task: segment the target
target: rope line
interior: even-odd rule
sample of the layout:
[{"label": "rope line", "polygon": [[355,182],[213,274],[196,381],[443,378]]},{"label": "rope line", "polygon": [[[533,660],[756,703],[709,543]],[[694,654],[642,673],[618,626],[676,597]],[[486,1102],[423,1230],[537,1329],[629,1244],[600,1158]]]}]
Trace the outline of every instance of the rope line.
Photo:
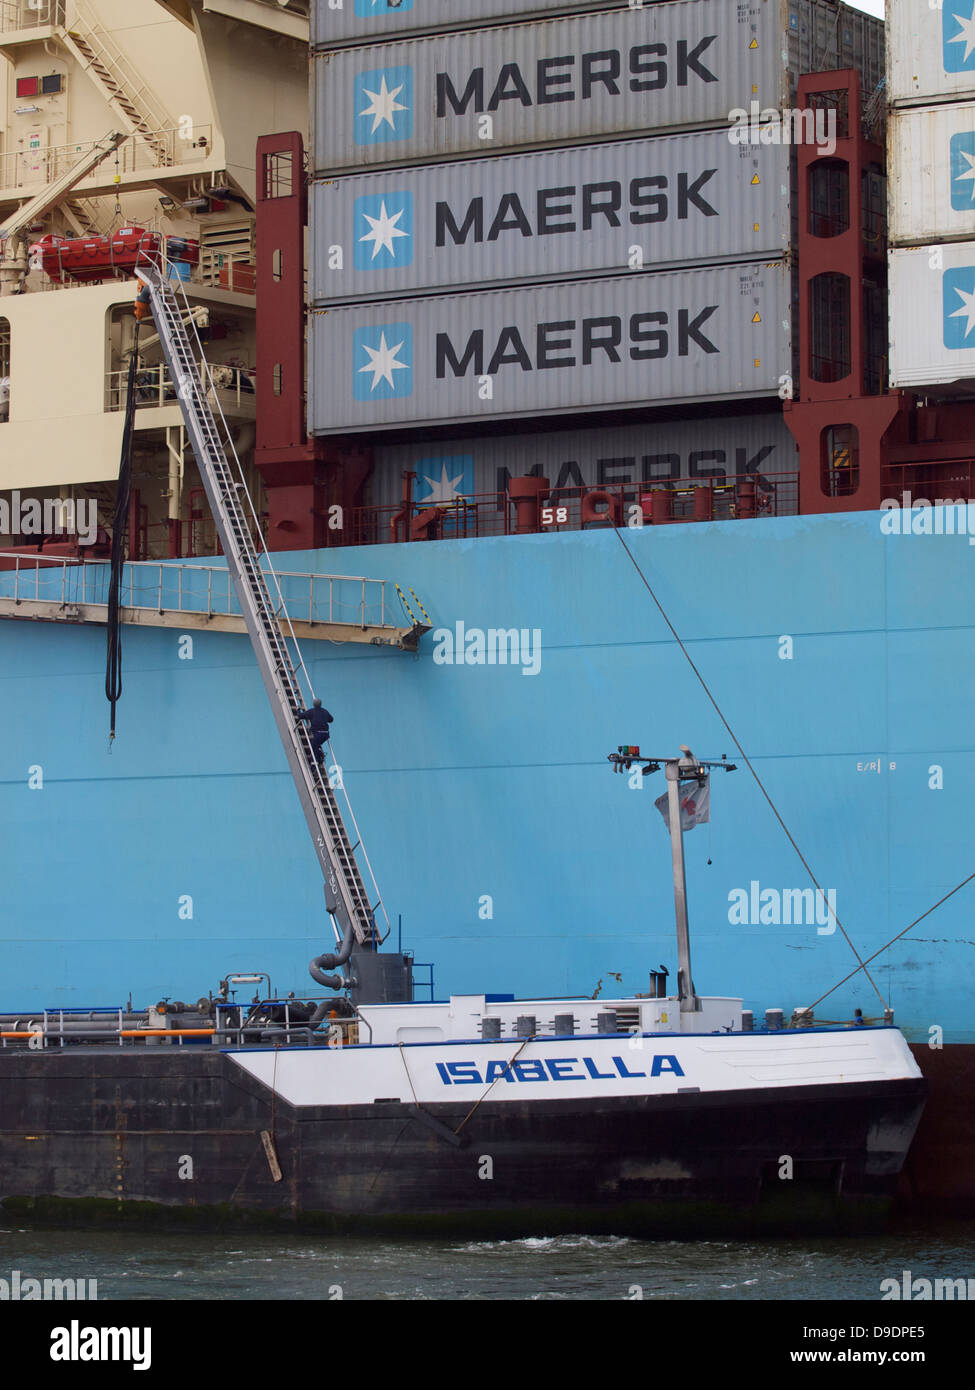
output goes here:
[{"label": "rope line", "polygon": [[402,1041],[398,1041],[398,1047],[413,1097],[414,1102],[420,1109],[424,1108],[420,1104],[418,1100],[409,1070],[404,1051],[404,1045]]},{"label": "rope line", "polygon": [[[461,1131],[493,1088],[506,1072],[503,1071],[490,1083],[454,1131],[455,1135],[459,1135]],[[508,1073],[529,1042],[533,1040],[535,1035],[527,1036],[512,1058],[505,1063],[506,1070]]]},{"label": "rope line", "polygon": [[[964,879],[934,904],[872,955],[867,958],[866,964],[885,951],[914,927],[931,914],[946,901],[968,883],[975,879],[975,871]],[[859,966],[807,1007],[813,1008],[837,989],[859,971]]]},{"label": "rope line", "polygon": [[753,766],[701,673],[697,667],[635,558],[623,538],[621,530],[617,527],[615,532],[623,548],[687,661],[724,727],[793,848],[858,962],[858,970],[862,969],[877,995],[883,1007],[887,1006],[882,994],[847,932],[836,915],[811,867],[799,847],[756,770]]}]

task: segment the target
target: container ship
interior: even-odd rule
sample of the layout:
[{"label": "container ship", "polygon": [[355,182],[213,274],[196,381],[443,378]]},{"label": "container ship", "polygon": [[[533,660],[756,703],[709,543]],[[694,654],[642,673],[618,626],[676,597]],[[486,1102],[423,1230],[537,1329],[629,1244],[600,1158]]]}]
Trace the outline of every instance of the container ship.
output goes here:
[{"label": "container ship", "polygon": [[[929,1101],[907,1165],[904,1199],[960,1207],[975,1200],[967,1090],[973,1069],[966,839],[968,512],[975,427],[969,403],[965,265],[975,228],[964,124],[975,90],[959,9],[890,1],[889,28],[828,0],[718,7],[690,0],[631,7],[516,0],[470,5],[300,5],[67,1],[2,6],[5,123],[0,184],[0,500],[4,670],[5,1016],[113,1016],[219,992],[233,974],[272,978],[274,998],[305,992],[305,960],[320,953],[324,913],[299,814],[158,335],[134,327],[132,270],[144,247],[182,288],[209,365],[208,399],[222,411],[315,686],[335,716],[330,780],[349,787],[400,950],[432,999],[477,994],[638,998],[650,959],[673,956],[667,913],[654,914],[670,850],[646,790],[605,775],[607,748],[649,740],[745,750],[789,834],[755,781],[715,790],[710,823],[688,842],[698,985],[831,1027],[892,1011],[929,1083]],[[104,685],[109,534],[124,528],[129,562],[123,580],[124,689],[111,742]],[[134,393],[131,499],[114,524],[127,404]]]}]

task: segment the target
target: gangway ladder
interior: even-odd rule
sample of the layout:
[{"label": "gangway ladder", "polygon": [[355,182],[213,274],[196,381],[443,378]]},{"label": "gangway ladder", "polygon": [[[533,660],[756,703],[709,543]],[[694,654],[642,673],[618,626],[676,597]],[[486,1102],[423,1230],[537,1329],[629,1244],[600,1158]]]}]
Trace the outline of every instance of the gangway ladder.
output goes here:
[{"label": "gangway ladder", "polygon": [[147,289],[163,355],[176,390],[186,430],[192,446],[237,597],[324,876],[326,905],[336,922],[339,936],[344,936],[351,924],[358,945],[375,950],[380,940],[374,913],[332,788],[315,755],[308,726],[297,717],[304,703],[295,669],[241,501],[245,486],[230,467],[191,347],[188,332],[173,289],[157,268],[148,265],[134,272]]}]

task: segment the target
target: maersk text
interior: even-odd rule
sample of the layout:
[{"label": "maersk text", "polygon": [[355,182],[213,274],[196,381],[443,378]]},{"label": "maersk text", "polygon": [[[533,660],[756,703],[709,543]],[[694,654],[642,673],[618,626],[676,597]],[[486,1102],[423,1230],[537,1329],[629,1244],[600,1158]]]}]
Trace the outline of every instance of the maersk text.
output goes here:
[{"label": "maersk text", "polygon": [[[625,322],[617,315],[536,324],[534,339],[534,360],[517,325],[503,326],[485,364],[485,330],[474,329],[463,346],[456,345],[447,332],[439,332],[435,339],[436,378],[443,379],[450,369],[454,376],[496,374],[502,366],[515,366],[524,372],[592,365],[600,353],[599,361],[620,364]],[[667,331],[671,317],[665,310],[631,315],[627,323],[628,357],[633,360],[663,359],[674,354],[673,335]],[[706,354],[718,353],[721,349],[701,332],[701,326],[718,310],[715,304],[701,310],[692,318],[690,309],[677,310],[676,356],[688,357],[692,344]]]},{"label": "maersk text", "polygon": [[[624,88],[635,93],[665,90],[671,83],[686,88],[692,78],[709,84],[720,80],[701,60],[718,36],[709,34],[690,47],[688,40],[677,40],[674,66],[669,66],[667,44],[637,45],[626,51],[615,49],[539,59],[526,75],[517,61],[502,64],[491,86],[483,67],[472,68],[464,81],[446,72],[436,73],[436,116],[440,118],[472,112],[496,111],[504,101],[518,101],[523,107],[591,99],[597,92],[619,97]],[[629,76],[622,79],[624,59]],[[491,90],[485,105],[485,92]]]},{"label": "maersk text", "polygon": [[686,221],[693,209],[707,218],[720,215],[701,192],[718,171],[711,167],[694,177],[689,172],[678,171],[675,190],[670,190],[667,175],[650,175],[630,180],[627,189],[620,180],[539,189],[527,207],[517,192],[506,192],[499,198],[497,208],[490,215],[486,237],[484,197],[472,197],[463,213],[445,201],[435,203],[435,246],[446,246],[448,235],[456,245],[496,241],[504,232],[518,232],[522,239],[591,230],[600,216],[613,228],[622,227],[624,220],[633,226],[665,222],[671,217]]}]

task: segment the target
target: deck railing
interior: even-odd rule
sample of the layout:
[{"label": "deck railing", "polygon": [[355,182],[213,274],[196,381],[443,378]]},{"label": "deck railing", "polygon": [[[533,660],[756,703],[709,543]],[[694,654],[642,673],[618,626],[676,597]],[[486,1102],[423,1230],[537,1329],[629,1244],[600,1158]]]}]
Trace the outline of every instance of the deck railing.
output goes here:
[{"label": "deck railing", "polygon": [[635,516],[640,524],[657,525],[791,515],[798,513],[798,472],[785,473],[736,475],[551,489],[539,503],[533,524],[520,523],[516,504],[504,491],[458,497],[447,502],[414,502],[409,516],[403,504],[356,508],[344,532],[336,533],[336,542],[344,545],[497,536],[532,532],[570,531],[631,524]]},{"label": "deck railing", "polygon": [[[213,384],[213,391],[218,395],[224,408],[240,410],[247,406],[252,415],[255,410],[255,372],[251,369],[214,364],[200,364],[200,378],[205,384],[208,372]],[[140,369],[137,374],[135,389],[135,408],[178,405],[176,388],[164,363]],[[119,411],[125,409],[128,372],[126,368],[106,373],[106,411]]]},{"label": "deck railing", "polygon": [[[96,140],[33,150],[10,150],[0,155],[0,192],[49,183],[64,174],[95,146]],[[212,125],[202,124],[190,127],[179,126],[151,132],[153,139],[164,148],[170,166],[177,166],[203,162],[209,158],[212,148]],[[79,193],[84,194],[89,186],[106,180],[105,170],[124,175],[160,169],[159,158],[141,135],[131,135],[120,144],[115,152],[79,184]],[[166,167],[167,174],[172,174],[172,167]]]},{"label": "deck railing", "polygon": [[54,25],[63,25],[65,21],[65,0],[23,0],[0,0],[0,32],[7,33],[23,30]]},{"label": "deck railing", "polygon": [[[241,616],[230,575],[225,566],[146,561],[126,563],[120,601],[123,607],[220,616]],[[303,572],[276,571],[288,616],[295,622],[382,626],[400,621],[398,604],[387,593],[387,581],[359,576],[340,576]],[[21,550],[0,552],[0,596],[15,603],[44,601],[64,607],[107,604],[111,563],[49,556]]]}]

